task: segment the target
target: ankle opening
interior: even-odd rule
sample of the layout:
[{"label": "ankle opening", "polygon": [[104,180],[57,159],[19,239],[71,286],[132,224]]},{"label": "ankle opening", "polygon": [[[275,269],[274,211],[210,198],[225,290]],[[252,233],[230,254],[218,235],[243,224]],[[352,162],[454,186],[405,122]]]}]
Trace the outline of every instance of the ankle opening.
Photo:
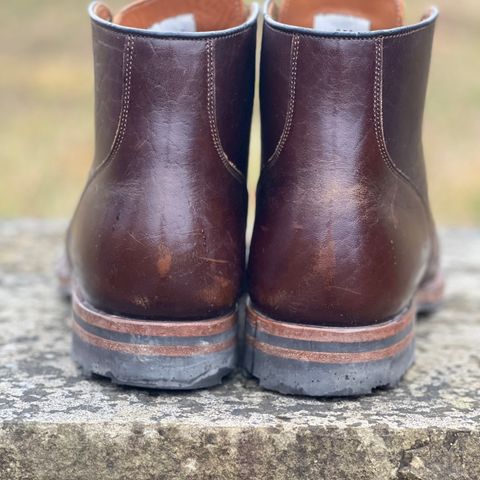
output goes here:
[{"label": "ankle opening", "polygon": [[180,0],[173,2],[169,0],[138,0],[127,5],[114,15],[104,3],[95,3],[91,11],[101,19],[114,25],[131,28],[163,33],[184,33],[207,32],[230,29],[241,25],[246,22],[251,15],[252,8],[246,5],[243,0]]}]

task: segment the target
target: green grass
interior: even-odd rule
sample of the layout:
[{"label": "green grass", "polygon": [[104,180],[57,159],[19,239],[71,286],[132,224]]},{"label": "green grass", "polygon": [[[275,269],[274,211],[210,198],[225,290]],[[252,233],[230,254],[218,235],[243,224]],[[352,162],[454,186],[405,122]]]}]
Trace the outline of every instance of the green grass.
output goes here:
[{"label": "green grass", "polygon": [[[93,155],[93,79],[89,22],[86,15],[87,2],[76,0],[21,0],[4,2],[0,19],[0,56],[2,67],[0,75],[0,162],[2,177],[0,192],[0,216],[68,216],[72,212],[81,190]],[[435,44],[425,126],[425,146],[427,157],[432,201],[436,216],[442,224],[480,224],[480,27],[480,8],[477,0],[437,0],[442,12]],[[253,193],[258,174],[260,152],[258,111],[255,116],[251,152],[251,169],[250,188]],[[430,3],[426,0],[410,0],[409,18],[417,18]],[[115,8],[124,3],[120,0],[108,2]]]}]

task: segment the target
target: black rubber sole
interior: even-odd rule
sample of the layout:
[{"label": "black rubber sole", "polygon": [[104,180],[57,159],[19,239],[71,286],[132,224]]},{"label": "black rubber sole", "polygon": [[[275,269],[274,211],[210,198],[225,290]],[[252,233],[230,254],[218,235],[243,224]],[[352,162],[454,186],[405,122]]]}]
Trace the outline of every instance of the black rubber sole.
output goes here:
[{"label": "black rubber sole", "polygon": [[415,338],[414,327],[418,313],[428,314],[438,308],[443,298],[444,280],[440,273],[436,278],[421,287],[410,306],[390,321],[370,326],[356,328],[338,327],[321,327],[281,322],[263,315],[248,303],[244,332],[245,353],[243,360],[244,370],[257,379],[262,387],[282,393],[320,397],[357,396],[368,394],[379,387],[395,387],[415,361]]},{"label": "black rubber sole", "polygon": [[190,390],[210,387],[220,384],[223,378],[235,370],[237,357],[236,338],[236,312],[221,318],[192,322],[172,322],[129,319],[100,312],[73,295],[73,330],[72,357],[80,366],[86,375],[96,374],[110,379],[117,384],[147,388],[173,390]]},{"label": "black rubber sole", "polygon": [[415,360],[415,348],[413,340],[406,349],[399,354],[384,360],[366,363],[334,364],[314,364],[310,362],[287,359],[266,354],[260,351],[256,351],[250,346],[246,347],[245,359],[247,372],[258,379],[260,386],[266,389],[276,391],[283,394],[319,397],[346,397],[366,395],[380,387],[390,388],[397,385]]},{"label": "black rubber sole", "polygon": [[278,322],[260,314],[249,304],[247,311],[244,369],[259,380],[259,384],[264,388],[286,394],[303,395],[319,397],[354,396],[368,394],[378,387],[391,387],[397,384],[414,361],[414,326],[417,308],[413,305],[391,321],[371,327],[345,328],[318,327]]}]

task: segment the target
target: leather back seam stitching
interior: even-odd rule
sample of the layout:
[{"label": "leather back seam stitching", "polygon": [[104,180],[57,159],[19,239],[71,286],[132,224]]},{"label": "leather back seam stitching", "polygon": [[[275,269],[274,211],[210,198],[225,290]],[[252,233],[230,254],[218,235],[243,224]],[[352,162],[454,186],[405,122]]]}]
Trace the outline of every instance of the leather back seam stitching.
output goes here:
[{"label": "leather back seam stitching", "polygon": [[[409,176],[398,167],[393,160],[387,148],[384,129],[383,106],[383,36],[375,40],[375,71],[374,94],[374,118],[375,134],[382,159],[393,174],[405,182],[415,193],[421,201],[425,213],[429,212],[426,202],[423,196]],[[429,213],[426,217],[429,218]]]},{"label": "leather back seam stitching", "polygon": [[113,161],[119,150],[126,132],[130,107],[131,90],[134,54],[135,38],[129,35],[124,42],[124,46],[122,72],[122,104],[118,120],[115,134],[108,154],[91,173],[83,190],[75,211],[71,219],[66,235],[67,253],[67,258],[71,264],[70,254],[68,246],[70,240],[71,230],[72,226],[80,205],[84,197],[90,186],[101,171]]},{"label": "leather back seam stitching", "polygon": [[271,157],[266,162],[265,167],[273,165],[279,158],[285,146],[291,131],[295,109],[298,62],[300,46],[300,38],[298,35],[294,35],[292,39],[291,50],[291,64],[290,87],[289,97],[287,110],[284,127],[281,135],[275,150]]},{"label": "leather back seam stitching", "polygon": [[92,173],[88,186],[98,174],[105,166],[113,161],[116,157],[124,140],[127,128],[130,106],[132,78],[134,51],[134,39],[132,36],[128,36],[125,43],[123,74],[123,82],[122,105],[116,131],[109,154],[105,158]]},{"label": "leather back seam stitching", "polygon": [[207,106],[211,136],[216,151],[227,171],[233,175],[237,180],[243,183],[245,180],[245,176],[230,159],[223,148],[218,127],[216,111],[216,82],[215,59],[215,45],[213,40],[209,40],[206,42],[207,54]]}]

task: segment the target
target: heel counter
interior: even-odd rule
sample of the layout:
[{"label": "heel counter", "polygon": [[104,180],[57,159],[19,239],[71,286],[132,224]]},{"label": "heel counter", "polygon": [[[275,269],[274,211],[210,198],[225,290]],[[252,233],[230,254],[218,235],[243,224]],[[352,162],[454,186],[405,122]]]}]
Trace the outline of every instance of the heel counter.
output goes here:
[{"label": "heel counter", "polygon": [[242,242],[225,242],[223,250],[218,244],[218,239],[213,231],[205,229],[186,235],[182,232],[164,228],[159,229],[148,215],[124,218],[106,205],[97,204],[95,211],[81,206],[76,217],[71,237],[70,249],[76,286],[88,302],[102,311],[134,317],[176,319],[188,319],[207,318],[224,314],[233,309],[239,294],[244,259]]},{"label": "heel counter", "polygon": [[266,252],[260,246],[266,242],[261,228],[257,229],[253,242],[249,270],[251,299],[256,308],[273,318],[289,322],[329,326],[359,326],[380,323],[394,316],[411,302],[423,275],[430,251],[430,244],[426,227],[411,215],[409,209],[398,209],[392,214],[388,208],[373,205],[368,209],[334,217],[324,210],[322,220],[314,226],[309,220],[296,222],[290,226],[283,224],[269,240],[274,250]]}]

